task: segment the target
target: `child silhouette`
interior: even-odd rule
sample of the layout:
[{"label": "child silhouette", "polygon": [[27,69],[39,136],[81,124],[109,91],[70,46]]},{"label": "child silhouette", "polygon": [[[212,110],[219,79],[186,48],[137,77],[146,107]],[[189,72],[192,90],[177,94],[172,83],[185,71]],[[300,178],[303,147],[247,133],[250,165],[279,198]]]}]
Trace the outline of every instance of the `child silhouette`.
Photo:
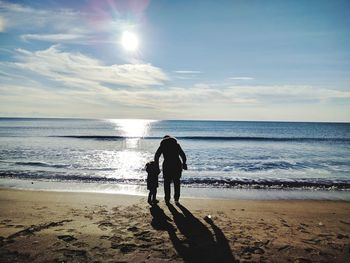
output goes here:
[{"label": "child silhouette", "polygon": [[155,204],[159,202],[156,198],[157,191],[158,185],[159,187],[158,180],[158,176],[160,173],[159,165],[153,161],[149,161],[145,166],[147,174],[147,189],[149,190],[148,201],[148,202],[150,205]]}]

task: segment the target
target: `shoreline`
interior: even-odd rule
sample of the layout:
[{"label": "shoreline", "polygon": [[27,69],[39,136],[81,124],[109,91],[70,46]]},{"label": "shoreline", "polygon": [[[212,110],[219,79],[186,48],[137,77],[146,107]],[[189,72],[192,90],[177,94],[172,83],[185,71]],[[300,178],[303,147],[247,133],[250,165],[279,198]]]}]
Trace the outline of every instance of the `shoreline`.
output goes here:
[{"label": "shoreline", "polygon": [[[350,190],[295,189],[261,189],[239,188],[226,188],[204,187],[192,187],[185,184],[181,186],[181,196],[185,198],[219,199],[228,200],[327,200],[350,201]],[[15,189],[22,190],[63,192],[96,193],[119,194],[141,196],[147,196],[148,192],[145,185],[127,184],[118,184],[86,182],[85,183],[75,182],[43,181],[39,180],[7,179],[0,179],[0,189]],[[159,185],[157,196],[164,197],[162,184]]]},{"label": "shoreline", "polygon": [[183,198],[179,206],[174,205],[166,206],[160,197],[159,206],[150,207],[146,202],[147,197],[117,194],[85,193],[0,189],[0,262],[9,262],[25,260],[31,262],[52,262],[56,261],[73,262],[110,261],[143,262],[192,262],[196,259],[211,262],[217,257],[224,262],[252,261],[273,262],[308,262],[315,261],[338,262],[347,262],[350,255],[350,202],[342,201],[282,200],[234,200]]}]

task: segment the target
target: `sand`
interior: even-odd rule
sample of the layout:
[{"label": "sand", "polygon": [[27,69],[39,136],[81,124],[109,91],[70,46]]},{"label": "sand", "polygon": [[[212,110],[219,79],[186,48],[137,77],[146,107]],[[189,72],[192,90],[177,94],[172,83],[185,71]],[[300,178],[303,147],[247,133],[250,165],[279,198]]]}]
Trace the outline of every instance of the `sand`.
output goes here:
[{"label": "sand", "polygon": [[31,191],[0,189],[0,262],[348,262],[350,255],[350,202],[324,201],[275,201],[182,199],[179,206],[174,205],[167,206],[161,201],[158,206],[150,207],[146,202],[146,197],[109,194]]}]

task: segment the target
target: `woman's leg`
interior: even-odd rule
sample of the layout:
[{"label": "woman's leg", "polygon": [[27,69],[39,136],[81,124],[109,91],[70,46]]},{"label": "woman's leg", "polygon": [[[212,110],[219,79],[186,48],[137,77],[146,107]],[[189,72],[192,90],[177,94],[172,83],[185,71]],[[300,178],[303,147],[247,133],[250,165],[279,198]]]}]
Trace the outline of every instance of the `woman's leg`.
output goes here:
[{"label": "woman's leg", "polygon": [[150,189],[148,197],[148,203],[151,203],[152,199],[152,192]]},{"label": "woman's leg", "polygon": [[164,190],[165,198],[165,202],[169,202],[170,200],[170,193],[171,189],[170,188],[171,180],[167,178],[164,178]]},{"label": "woman's leg", "polygon": [[155,202],[156,200],[157,190],[156,187],[153,191],[153,197],[152,201]]},{"label": "woman's leg", "polygon": [[177,179],[173,179],[174,185],[174,198],[175,202],[178,202],[180,197],[180,178],[175,178]]}]

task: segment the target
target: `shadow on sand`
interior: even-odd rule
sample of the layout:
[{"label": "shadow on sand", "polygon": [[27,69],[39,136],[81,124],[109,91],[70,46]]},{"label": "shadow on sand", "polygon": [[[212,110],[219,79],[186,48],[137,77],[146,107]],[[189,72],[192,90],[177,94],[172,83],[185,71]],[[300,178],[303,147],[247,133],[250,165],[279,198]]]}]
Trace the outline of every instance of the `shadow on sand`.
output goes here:
[{"label": "shadow on sand", "polygon": [[[167,231],[170,239],[179,256],[186,262],[237,262],[233,256],[228,242],[225,236],[219,227],[218,228],[211,219],[205,217],[205,220],[210,226],[214,233],[203,223],[197,218],[186,208],[182,204],[177,204],[178,209],[171,204],[168,204],[169,211],[171,212],[173,219],[169,218],[159,206],[155,205],[150,208],[150,212],[153,217],[151,224],[155,229]],[[177,229],[186,238],[184,239],[180,240],[176,233]],[[176,226],[170,223],[172,220]]]}]

